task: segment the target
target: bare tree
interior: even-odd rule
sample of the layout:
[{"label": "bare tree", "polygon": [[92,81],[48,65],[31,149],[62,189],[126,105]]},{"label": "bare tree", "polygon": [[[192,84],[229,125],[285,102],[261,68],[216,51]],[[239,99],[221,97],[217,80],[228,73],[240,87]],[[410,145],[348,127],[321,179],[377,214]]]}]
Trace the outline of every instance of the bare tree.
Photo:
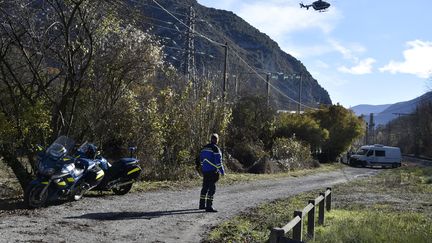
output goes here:
[{"label": "bare tree", "polygon": [[26,186],[31,174],[19,160],[23,155],[27,155],[29,163],[34,165],[30,151],[35,143],[47,140],[49,136],[54,137],[60,134],[69,134],[74,123],[78,97],[89,75],[89,70],[93,60],[95,39],[98,34],[99,21],[103,15],[114,10],[115,6],[107,1],[76,0],[72,1],[48,0],[43,1],[17,0],[18,1],[0,1],[0,111],[4,120],[4,124],[10,124],[11,129],[1,134],[0,154],[17,176],[22,187]]}]

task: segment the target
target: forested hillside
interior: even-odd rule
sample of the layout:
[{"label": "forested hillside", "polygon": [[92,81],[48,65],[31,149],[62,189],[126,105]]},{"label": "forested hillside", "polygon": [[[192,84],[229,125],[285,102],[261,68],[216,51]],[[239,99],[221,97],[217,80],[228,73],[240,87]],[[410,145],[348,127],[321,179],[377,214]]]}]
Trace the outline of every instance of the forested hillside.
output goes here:
[{"label": "forested hillside", "polygon": [[[311,75],[303,64],[297,59],[281,50],[277,43],[269,37],[252,26],[232,12],[205,7],[199,4],[194,0],[163,0],[156,3],[151,0],[144,1],[128,1],[137,11],[138,19],[137,24],[159,36],[164,47],[164,51],[168,54],[167,60],[180,70],[184,70],[189,35],[187,26],[190,22],[190,12],[192,6],[194,17],[192,21],[196,32],[192,36],[195,52],[194,72],[199,76],[207,76],[218,77],[221,81],[224,68],[224,49],[220,44],[228,43],[228,96],[236,96],[235,88],[237,82],[237,96],[252,94],[266,95],[266,86],[265,81],[266,75],[270,74],[270,81],[277,89],[270,89],[270,94],[272,98],[272,104],[275,108],[285,110],[289,109],[296,110],[301,77],[302,81],[302,103],[308,106],[317,107],[317,103],[322,104],[332,104],[328,94]],[[246,66],[251,65],[264,78],[258,78],[256,73]],[[158,4],[170,11],[174,16],[167,13]],[[217,42],[208,41],[207,37]],[[241,61],[240,56],[247,64]],[[216,85],[221,87],[221,82]]]}]

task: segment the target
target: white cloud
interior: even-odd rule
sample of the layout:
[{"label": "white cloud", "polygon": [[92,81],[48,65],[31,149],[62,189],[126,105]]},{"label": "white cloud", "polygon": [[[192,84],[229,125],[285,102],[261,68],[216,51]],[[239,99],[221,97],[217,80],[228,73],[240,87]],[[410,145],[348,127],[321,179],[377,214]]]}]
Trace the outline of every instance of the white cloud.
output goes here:
[{"label": "white cloud", "polygon": [[311,29],[317,29],[325,33],[329,33],[334,28],[336,21],[340,19],[341,15],[336,8],[332,8],[331,11],[324,13],[318,13],[314,11],[300,10],[298,5],[298,1],[286,0],[287,1],[274,0],[272,1],[259,1],[252,3],[245,3],[239,7],[238,15],[257,28],[265,32],[273,38],[278,40],[280,37],[293,32]]},{"label": "white cloud", "polygon": [[320,84],[327,89],[332,89],[346,85],[349,81],[337,75],[333,72],[323,72],[319,70],[317,70],[311,69],[310,72],[314,78],[315,77],[318,81],[319,79]]},{"label": "white cloud", "polygon": [[334,50],[338,52],[346,59],[351,60],[355,62],[359,62],[359,57],[358,59],[357,55],[364,53],[367,49],[361,45],[357,43],[351,43],[347,46],[344,45],[340,43],[340,42],[333,39],[329,39],[328,41]]},{"label": "white cloud", "polygon": [[372,73],[373,65],[376,61],[375,59],[371,58],[365,58],[367,59],[361,60],[359,61],[357,65],[350,68],[345,67],[347,66],[342,66],[338,68],[339,71],[345,73],[353,74],[356,75],[360,75]]},{"label": "white cloud", "polygon": [[227,10],[233,11],[251,25],[268,35],[279,44],[284,51],[298,58],[323,55],[334,51],[332,46],[325,42],[317,43],[312,44],[310,40],[306,43],[294,43],[290,41],[290,37],[295,32],[312,31],[314,36],[324,36],[329,35],[336,25],[343,17],[341,13],[336,6],[332,6],[326,13],[320,13],[313,10],[300,9],[299,4],[300,0],[269,0],[265,1],[259,0],[222,0],[218,1],[208,0],[198,0],[201,4]]},{"label": "white cloud", "polygon": [[366,52],[366,48],[360,44],[356,43],[349,43],[347,46],[334,39],[329,39],[327,42],[332,46],[333,50],[341,54],[343,58],[353,63],[354,66],[350,67],[344,66],[340,66],[337,70],[341,72],[356,75],[360,75],[372,73],[373,65],[376,61],[375,59],[370,57],[368,58],[361,59],[359,56]]},{"label": "white cloud", "polygon": [[327,63],[321,60],[316,60],[315,62],[315,66],[321,69],[329,69],[330,67],[331,66]]},{"label": "white cloud", "polygon": [[382,72],[389,72],[393,74],[398,73],[403,73],[416,75],[420,78],[428,78],[432,76],[432,42],[417,40],[407,42],[408,49],[402,52],[405,60],[403,62],[399,62],[392,60],[386,65],[379,69]]}]

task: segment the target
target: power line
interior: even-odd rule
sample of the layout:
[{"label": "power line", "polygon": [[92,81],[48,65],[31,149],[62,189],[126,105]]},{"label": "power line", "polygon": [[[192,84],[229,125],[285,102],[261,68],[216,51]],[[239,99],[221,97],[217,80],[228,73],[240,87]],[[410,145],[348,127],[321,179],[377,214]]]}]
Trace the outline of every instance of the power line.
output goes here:
[{"label": "power line", "polygon": [[154,23],[144,22],[143,23],[143,24],[149,25],[161,28],[166,29],[180,33],[184,34],[188,33],[187,32],[176,29],[169,27],[164,26],[155,24]]},{"label": "power line", "polygon": [[[259,77],[259,79],[267,83],[267,80],[263,77],[251,66],[236,52],[234,50],[233,52],[243,63]],[[294,103],[299,104],[301,105],[300,102],[297,101],[285,94],[280,90],[270,83],[269,82],[269,86],[275,90],[283,96],[294,102]],[[310,107],[306,105],[302,105],[303,106],[307,108],[316,110],[316,108]]]},{"label": "power line", "polygon": [[[214,30],[221,34],[224,39],[228,42],[228,41],[234,44],[236,45],[234,45],[229,45],[232,47],[239,52],[240,52],[238,48],[237,49],[236,43],[219,30],[217,29],[211,24],[207,21],[203,19],[199,19],[203,22],[204,22]],[[271,85],[273,89],[275,89],[280,93],[287,97],[287,95],[282,93],[282,91],[278,90],[275,86]],[[295,91],[291,88],[288,85],[287,88],[291,91],[295,93],[297,91]],[[273,73],[266,70],[262,69],[264,73]],[[312,108],[308,106],[303,104],[302,106],[309,108]],[[265,79],[261,76],[260,76],[258,72],[256,72],[260,77],[261,79]],[[307,98],[307,102],[308,101],[314,101]],[[296,73],[291,73],[291,75],[294,75]],[[302,103],[300,102],[296,102],[296,104]],[[294,100],[290,97],[289,98],[290,100]],[[261,64],[263,64],[262,61]],[[310,102],[312,103],[314,102]]]},{"label": "power line", "polygon": [[[152,1],[156,4],[163,10],[187,28],[189,29],[190,27],[174,15],[168,10],[165,8],[155,0]],[[197,35],[205,39],[214,44],[221,46],[225,46],[226,45],[213,40],[197,31],[194,31],[194,33],[199,34]]]},{"label": "power line", "polygon": [[146,19],[155,20],[156,21],[172,25],[174,23],[172,22],[166,21],[156,18],[145,16],[143,17]]},{"label": "power line", "polygon": [[[187,50],[186,49],[170,46],[168,46],[164,45],[163,48],[166,48],[176,50],[183,52],[187,52]],[[214,58],[214,56],[208,53],[199,51],[197,52],[196,50],[195,54],[203,55],[207,56],[211,58]]]}]

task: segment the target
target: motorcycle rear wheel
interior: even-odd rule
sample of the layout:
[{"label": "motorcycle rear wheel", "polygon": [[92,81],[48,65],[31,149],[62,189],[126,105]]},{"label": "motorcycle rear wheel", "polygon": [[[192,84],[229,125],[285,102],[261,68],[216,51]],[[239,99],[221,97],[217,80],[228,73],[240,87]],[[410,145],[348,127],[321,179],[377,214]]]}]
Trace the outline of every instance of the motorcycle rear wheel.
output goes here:
[{"label": "motorcycle rear wheel", "polygon": [[43,191],[46,185],[40,184],[36,184],[34,185],[30,185],[26,188],[24,196],[24,200],[25,204],[28,208],[39,208],[44,207],[46,203],[48,198],[48,190]]},{"label": "motorcycle rear wheel", "polygon": [[124,195],[128,193],[131,189],[132,187],[132,183],[130,184],[124,185],[118,188],[112,188],[113,192],[117,195]]}]

